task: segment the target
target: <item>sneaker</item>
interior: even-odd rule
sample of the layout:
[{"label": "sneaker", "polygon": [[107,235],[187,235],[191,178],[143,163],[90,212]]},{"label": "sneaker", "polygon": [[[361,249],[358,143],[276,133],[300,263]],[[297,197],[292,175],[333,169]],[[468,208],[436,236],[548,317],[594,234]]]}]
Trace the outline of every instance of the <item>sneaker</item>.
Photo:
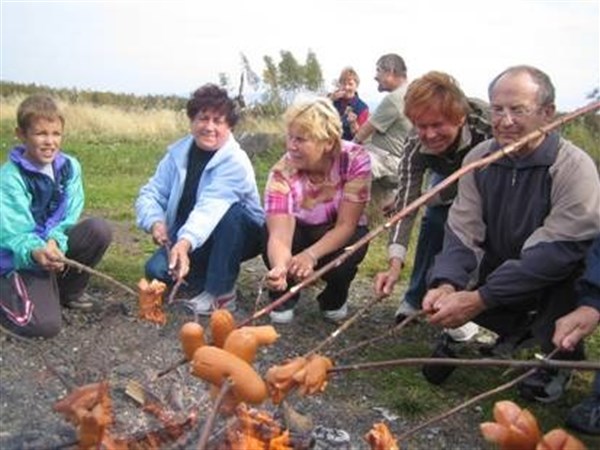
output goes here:
[{"label": "sneaker", "polygon": [[292,309],[281,311],[271,311],[269,314],[270,318],[273,323],[288,324],[292,322],[294,317],[294,310]]},{"label": "sneaker", "polygon": [[322,312],[324,319],[334,322],[341,322],[346,318],[348,314],[348,310],[347,303],[344,303],[339,309],[333,310],[322,310]]},{"label": "sneaker", "polygon": [[400,305],[395,313],[395,324],[398,324],[406,319],[407,317],[413,315],[420,310],[416,308],[405,300],[400,303]]},{"label": "sneaker", "polygon": [[236,307],[236,292],[235,288],[233,290],[218,297],[205,291],[190,299],[181,301],[184,306],[194,314],[208,316],[216,309],[220,309],[225,308],[231,311],[235,311]]},{"label": "sneaker", "polygon": [[97,301],[88,294],[84,292],[81,296],[75,299],[69,300],[64,303],[64,306],[70,309],[74,309],[82,311],[91,311],[97,305]]},{"label": "sneaker", "polygon": [[533,400],[545,403],[550,403],[556,401],[561,397],[568,387],[572,378],[572,370],[550,369],[542,368],[537,370],[531,375],[519,383],[517,387],[520,396],[527,400]]},{"label": "sneaker", "polygon": [[475,337],[479,330],[479,326],[473,322],[468,322],[461,326],[456,328],[450,329],[445,329],[445,333],[453,340],[456,342],[467,342]]},{"label": "sneaker", "polygon": [[[422,368],[422,374],[429,383],[436,385],[442,384],[452,373],[457,367],[452,365],[430,364],[425,364]],[[450,345],[451,339],[446,333],[443,333],[440,340],[430,358],[456,358],[456,354],[452,349]]]},{"label": "sneaker", "polygon": [[572,408],[569,412],[566,419],[565,424],[570,428],[583,433],[595,436],[600,436],[600,393],[587,398],[577,405]]}]

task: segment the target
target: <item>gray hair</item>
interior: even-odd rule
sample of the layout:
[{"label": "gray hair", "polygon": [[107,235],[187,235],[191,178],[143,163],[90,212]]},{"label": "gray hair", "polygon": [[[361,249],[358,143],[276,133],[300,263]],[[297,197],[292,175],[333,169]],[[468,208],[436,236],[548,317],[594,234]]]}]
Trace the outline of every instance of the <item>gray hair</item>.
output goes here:
[{"label": "gray hair", "polygon": [[382,71],[395,73],[397,75],[402,76],[406,76],[407,72],[406,65],[402,57],[396,54],[391,53],[383,55],[379,58],[376,65]]},{"label": "gray hair", "polygon": [[535,67],[527,65],[519,65],[507,68],[493,79],[488,88],[488,96],[491,101],[492,92],[499,79],[506,75],[515,75],[523,73],[528,74],[539,88],[538,97],[539,106],[553,105],[555,101],[555,89],[550,78],[546,73]]}]

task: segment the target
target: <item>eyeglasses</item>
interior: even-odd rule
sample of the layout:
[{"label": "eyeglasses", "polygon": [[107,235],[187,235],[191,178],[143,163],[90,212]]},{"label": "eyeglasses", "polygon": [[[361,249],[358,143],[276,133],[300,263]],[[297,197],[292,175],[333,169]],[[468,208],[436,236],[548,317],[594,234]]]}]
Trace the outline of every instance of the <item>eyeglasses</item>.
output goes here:
[{"label": "eyeglasses", "polygon": [[517,119],[521,119],[532,115],[538,112],[540,108],[531,109],[524,106],[513,106],[507,107],[495,105],[496,106],[492,105],[491,109],[491,113],[493,117],[498,118],[506,118],[509,114],[511,118]]}]

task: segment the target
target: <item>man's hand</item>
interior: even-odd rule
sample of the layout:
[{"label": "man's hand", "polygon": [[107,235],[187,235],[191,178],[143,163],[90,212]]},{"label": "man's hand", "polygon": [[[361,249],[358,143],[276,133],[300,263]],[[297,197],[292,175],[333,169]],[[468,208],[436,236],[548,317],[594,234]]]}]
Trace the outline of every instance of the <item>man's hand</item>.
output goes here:
[{"label": "man's hand", "polygon": [[600,311],[590,306],[581,306],[570,313],[562,317],[556,321],[553,342],[555,346],[564,350],[573,351],[578,342],[591,334],[596,328],[600,320]]},{"label": "man's hand", "polygon": [[448,328],[455,328],[463,325],[484,310],[485,306],[481,297],[478,291],[461,291],[449,293],[449,289],[443,289],[440,293],[440,288],[435,290],[429,291],[424,300],[424,308],[427,307],[426,311],[429,312],[429,322],[433,324],[442,326]]},{"label": "man's hand", "polygon": [[450,294],[456,292],[454,287],[449,284],[443,284],[433,289],[431,289],[427,292],[424,298],[422,304],[422,310],[429,314],[433,313],[437,311],[437,307],[436,306],[438,301],[443,301],[443,298]]},{"label": "man's hand", "polygon": [[389,262],[389,267],[387,271],[376,273],[374,280],[374,290],[377,296],[387,296],[391,294],[395,285],[399,278],[403,265],[400,259],[396,258],[392,258]]},{"label": "man's hand", "polygon": [[190,265],[189,253],[191,248],[191,243],[185,239],[181,239],[172,247],[169,253],[169,270],[173,277],[178,281],[184,278],[189,273]]},{"label": "man's hand", "polygon": [[167,226],[166,226],[165,222],[161,221],[157,221],[152,225],[151,229],[151,233],[153,240],[156,244],[160,246],[169,245],[170,243]]},{"label": "man's hand", "polygon": [[45,270],[59,272],[63,270],[65,266],[63,260],[64,256],[58,247],[57,243],[52,239],[47,242],[45,247],[34,250],[31,254],[32,258]]}]

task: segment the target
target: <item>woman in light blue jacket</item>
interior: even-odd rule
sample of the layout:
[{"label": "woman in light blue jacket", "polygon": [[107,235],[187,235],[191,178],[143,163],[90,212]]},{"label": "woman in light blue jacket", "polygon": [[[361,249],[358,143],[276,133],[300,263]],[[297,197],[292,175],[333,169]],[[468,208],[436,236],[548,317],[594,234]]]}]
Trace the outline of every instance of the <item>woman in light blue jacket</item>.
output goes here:
[{"label": "woman in light blue jacket", "polygon": [[235,284],[242,262],[259,254],[263,245],[264,214],[261,207],[254,172],[249,158],[233,137],[232,130],[238,119],[234,103],[223,89],[208,83],[196,90],[188,101],[187,108],[191,134],[172,144],[158,165],[156,172],[141,190],[135,204],[138,226],[151,234],[155,243],[161,246],[146,263],[146,278],[162,280],[171,286],[176,280],[185,279],[188,289],[199,294],[183,302],[193,313],[206,315],[219,308],[235,309]]}]

